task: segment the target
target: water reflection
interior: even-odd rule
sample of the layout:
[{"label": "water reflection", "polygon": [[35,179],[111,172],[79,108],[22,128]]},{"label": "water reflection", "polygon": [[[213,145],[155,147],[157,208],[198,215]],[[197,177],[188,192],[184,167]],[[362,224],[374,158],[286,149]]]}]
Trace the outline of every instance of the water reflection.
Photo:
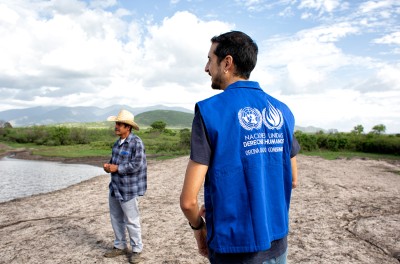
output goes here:
[{"label": "water reflection", "polygon": [[99,175],[105,174],[102,168],[88,165],[74,164],[65,164],[57,162],[32,161],[26,160],[21,160],[9,158],[0,159],[0,202],[11,200],[15,198],[24,197],[40,193],[44,193],[64,188]]}]

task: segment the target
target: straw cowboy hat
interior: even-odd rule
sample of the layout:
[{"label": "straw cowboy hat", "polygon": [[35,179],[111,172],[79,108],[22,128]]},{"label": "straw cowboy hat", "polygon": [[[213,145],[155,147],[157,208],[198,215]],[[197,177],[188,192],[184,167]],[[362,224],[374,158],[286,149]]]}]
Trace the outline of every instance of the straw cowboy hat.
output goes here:
[{"label": "straw cowboy hat", "polygon": [[129,125],[132,126],[133,129],[138,130],[139,130],[139,126],[134,122],[134,115],[128,111],[123,109],[118,114],[118,116],[111,116],[107,118],[107,121],[112,121],[124,123]]}]

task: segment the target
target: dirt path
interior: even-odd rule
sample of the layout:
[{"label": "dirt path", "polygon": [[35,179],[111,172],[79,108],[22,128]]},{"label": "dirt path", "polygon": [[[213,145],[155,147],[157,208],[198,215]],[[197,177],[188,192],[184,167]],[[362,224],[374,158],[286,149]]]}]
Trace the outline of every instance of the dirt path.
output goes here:
[{"label": "dirt path", "polygon": [[[300,186],[293,191],[291,210],[291,231],[289,237],[289,263],[399,263],[400,255],[400,165],[379,161],[357,159],[328,161],[317,157],[310,157],[299,155],[298,160]],[[109,176],[103,175],[59,191],[6,202],[0,204],[0,263],[128,263],[124,255],[111,260],[103,258],[103,253],[112,246],[113,234],[109,220],[107,196]],[[206,259],[196,253],[195,242],[185,219],[179,208],[179,196],[188,157],[164,161],[151,161],[149,165],[149,190],[140,201],[144,244],[143,263],[208,263]]]}]

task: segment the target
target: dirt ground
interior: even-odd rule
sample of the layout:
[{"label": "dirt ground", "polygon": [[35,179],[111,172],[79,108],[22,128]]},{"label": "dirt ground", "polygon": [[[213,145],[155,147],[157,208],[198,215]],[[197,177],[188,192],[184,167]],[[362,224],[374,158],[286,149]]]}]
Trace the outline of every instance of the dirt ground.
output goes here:
[{"label": "dirt ground", "polygon": [[[290,226],[288,263],[400,263],[400,163],[360,159],[341,159],[330,161],[317,157],[298,155],[299,187],[293,191],[290,213],[291,221]],[[127,263],[127,258],[123,255],[113,259],[105,259],[102,254],[112,247],[113,235],[109,218],[107,197],[109,176],[105,174],[58,191],[0,203],[0,263]],[[170,160],[149,162],[148,190],[145,196],[140,199],[141,217],[144,247],[142,255],[143,263],[209,263],[206,259],[197,254],[195,241],[187,222],[179,208],[179,198],[188,156]],[[76,162],[102,166],[104,159],[62,160],[66,162]],[[16,158],[36,158],[22,152]]]}]

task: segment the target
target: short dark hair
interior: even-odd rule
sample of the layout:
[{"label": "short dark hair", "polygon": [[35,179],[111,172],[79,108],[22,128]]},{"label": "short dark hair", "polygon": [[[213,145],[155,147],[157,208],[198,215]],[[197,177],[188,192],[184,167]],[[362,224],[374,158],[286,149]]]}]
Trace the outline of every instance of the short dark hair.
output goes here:
[{"label": "short dark hair", "polygon": [[218,62],[221,62],[228,55],[232,56],[234,63],[236,67],[236,71],[234,74],[249,80],[250,75],[252,71],[255,67],[257,62],[258,46],[249,36],[242,32],[238,31],[231,31],[218,36],[214,36],[211,40],[212,43],[218,43],[214,53],[218,58]]}]

